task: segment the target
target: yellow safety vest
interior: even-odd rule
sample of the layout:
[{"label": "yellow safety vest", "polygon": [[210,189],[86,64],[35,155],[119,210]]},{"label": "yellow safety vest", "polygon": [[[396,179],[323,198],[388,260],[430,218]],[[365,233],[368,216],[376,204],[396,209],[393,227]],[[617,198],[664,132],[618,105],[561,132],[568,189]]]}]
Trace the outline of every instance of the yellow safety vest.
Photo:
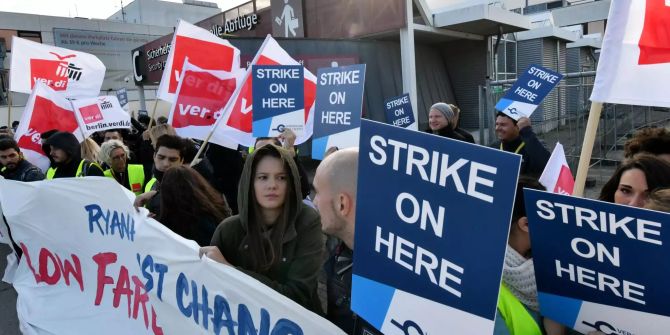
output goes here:
[{"label": "yellow safety vest", "polygon": [[[518,154],[523,147],[525,146],[525,142],[522,142],[517,148],[514,152],[514,153]],[[500,144],[500,150],[503,150],[504,152],[502,141]]]},{"label": "yellow safety vest", "polygon": [[504,320],[511,335],[542,335],[542,331],[534,318],[529,313],[525,306],[520,302],[504,284],[501,284],[499,297],[497,307]]},{"label": "yellow safety vest", "polygon": [[[83,173],[84,162],[86,162],[86,161],[82,159],[79,164],[76,172],[75,177],[86,177],[82,175]],[[46,177],[47,181],[53,179],[57,170],[57,168],[50,167],[47,171]],[[95,165],[99,167],[98,163],[93,162],[91,163],[90,163],[89,167]]]},{"label": "yellow safety vest", "polygon": [[151,191],[151,190],[153,186],[157,181],[157,180],[154,176],[145,186],[144,191],[145,193]]},{"label": "yellow safety vest", "polygon": [[[135,164],[130,164],[127,166],[128,176],[128,181],[130,186],[130,190],[137,195],[142,194],[144,183],[144,172],[143,165]],[[112,169],[104,170],[104,175],[110,178],[114,178],[114,172]]]}]

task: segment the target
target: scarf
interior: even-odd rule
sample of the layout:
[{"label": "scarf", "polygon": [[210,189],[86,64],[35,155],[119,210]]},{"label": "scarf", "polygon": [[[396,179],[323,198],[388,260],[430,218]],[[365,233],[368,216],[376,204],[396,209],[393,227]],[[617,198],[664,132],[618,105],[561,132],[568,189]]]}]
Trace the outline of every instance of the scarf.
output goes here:
[{"label": "scarf", "polygon": [[508,245],[503,270],[503,282],[517,299],[526,306],[532,310],[539,311],[539,306],[537,296],[537,290],[534,273],[533,262],[532,258],[527,260],[515,250]]}]

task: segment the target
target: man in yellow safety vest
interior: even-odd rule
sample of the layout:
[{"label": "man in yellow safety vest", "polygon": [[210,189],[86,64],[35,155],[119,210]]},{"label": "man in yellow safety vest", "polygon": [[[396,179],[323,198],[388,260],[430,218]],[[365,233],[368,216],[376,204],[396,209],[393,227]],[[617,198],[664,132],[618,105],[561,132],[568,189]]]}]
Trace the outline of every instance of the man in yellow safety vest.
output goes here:
[{"label": "man in yellow safety vest", "polygon": [[66,132],[56,132],[48,138],[44,144],[45,153],[52,158],[52,166],[47,170],[46,179],[70,177],[104,176],[103,170],[98,163],[82,159],[81,154],[81,147],[79,141],[72,133]]}]

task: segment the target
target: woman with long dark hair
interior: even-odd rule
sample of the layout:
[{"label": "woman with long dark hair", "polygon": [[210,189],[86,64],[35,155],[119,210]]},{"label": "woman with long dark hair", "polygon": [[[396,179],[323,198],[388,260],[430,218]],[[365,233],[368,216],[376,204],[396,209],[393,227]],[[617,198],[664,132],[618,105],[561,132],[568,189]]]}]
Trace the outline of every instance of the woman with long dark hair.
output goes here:
[{"label": "woman with long dark hair", "polygon": [[602,188],[599,200],[636,207],[643,207],[647,201],[650,193],[659,188],[665,188],[670,187],[670,164],[665,161],[650,155],[639,155],[627,161],[618,168],[610,179]]},{"label": "woman with long dark hair", "polygon": [[246,160],[241,179],[238,195],[239,215],[228,218],[219,225],[212,239],[211,247],[201,248],[201,253],[218,262],[234,266],[308,309],[323,314],[317,292],[317,278],[321,265],[324,242],[319,215],[316,211],[302,202],[298,169],[293,159],[287,151],[272,144],[268,144],[254,151]]},{"label": "woman with long dark hair", "polygon": [[164,174],[161,184],[161,197],[159,221],[176,233],[185,238],[194,240],[201,246],[209,245],[218,223],[233,215],[224,197],[220,194],[196,171],[186,165],[179,165],[168,169]]}]

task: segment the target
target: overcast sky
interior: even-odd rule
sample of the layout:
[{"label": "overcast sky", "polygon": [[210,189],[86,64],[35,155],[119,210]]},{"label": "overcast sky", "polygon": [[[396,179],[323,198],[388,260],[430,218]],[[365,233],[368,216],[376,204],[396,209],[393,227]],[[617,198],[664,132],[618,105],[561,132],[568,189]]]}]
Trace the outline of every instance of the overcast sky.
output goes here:
[{"label": "overcast sky", "polygon": [[[77,16],[81,17],[90,18],[106,19],[121,8],[121,0],[0,0],[0,11],[47,15],[54,16],[73,17]],[[220,8],[227,9],[242,3],[250,1],[248,0],[207,0],[210,2],[214,2],[218,4]],[[182,0],[164,0],[166,1],[182,3]],[[123,4],[126,5],[133,1],[127,0],[123,0]]]}]

